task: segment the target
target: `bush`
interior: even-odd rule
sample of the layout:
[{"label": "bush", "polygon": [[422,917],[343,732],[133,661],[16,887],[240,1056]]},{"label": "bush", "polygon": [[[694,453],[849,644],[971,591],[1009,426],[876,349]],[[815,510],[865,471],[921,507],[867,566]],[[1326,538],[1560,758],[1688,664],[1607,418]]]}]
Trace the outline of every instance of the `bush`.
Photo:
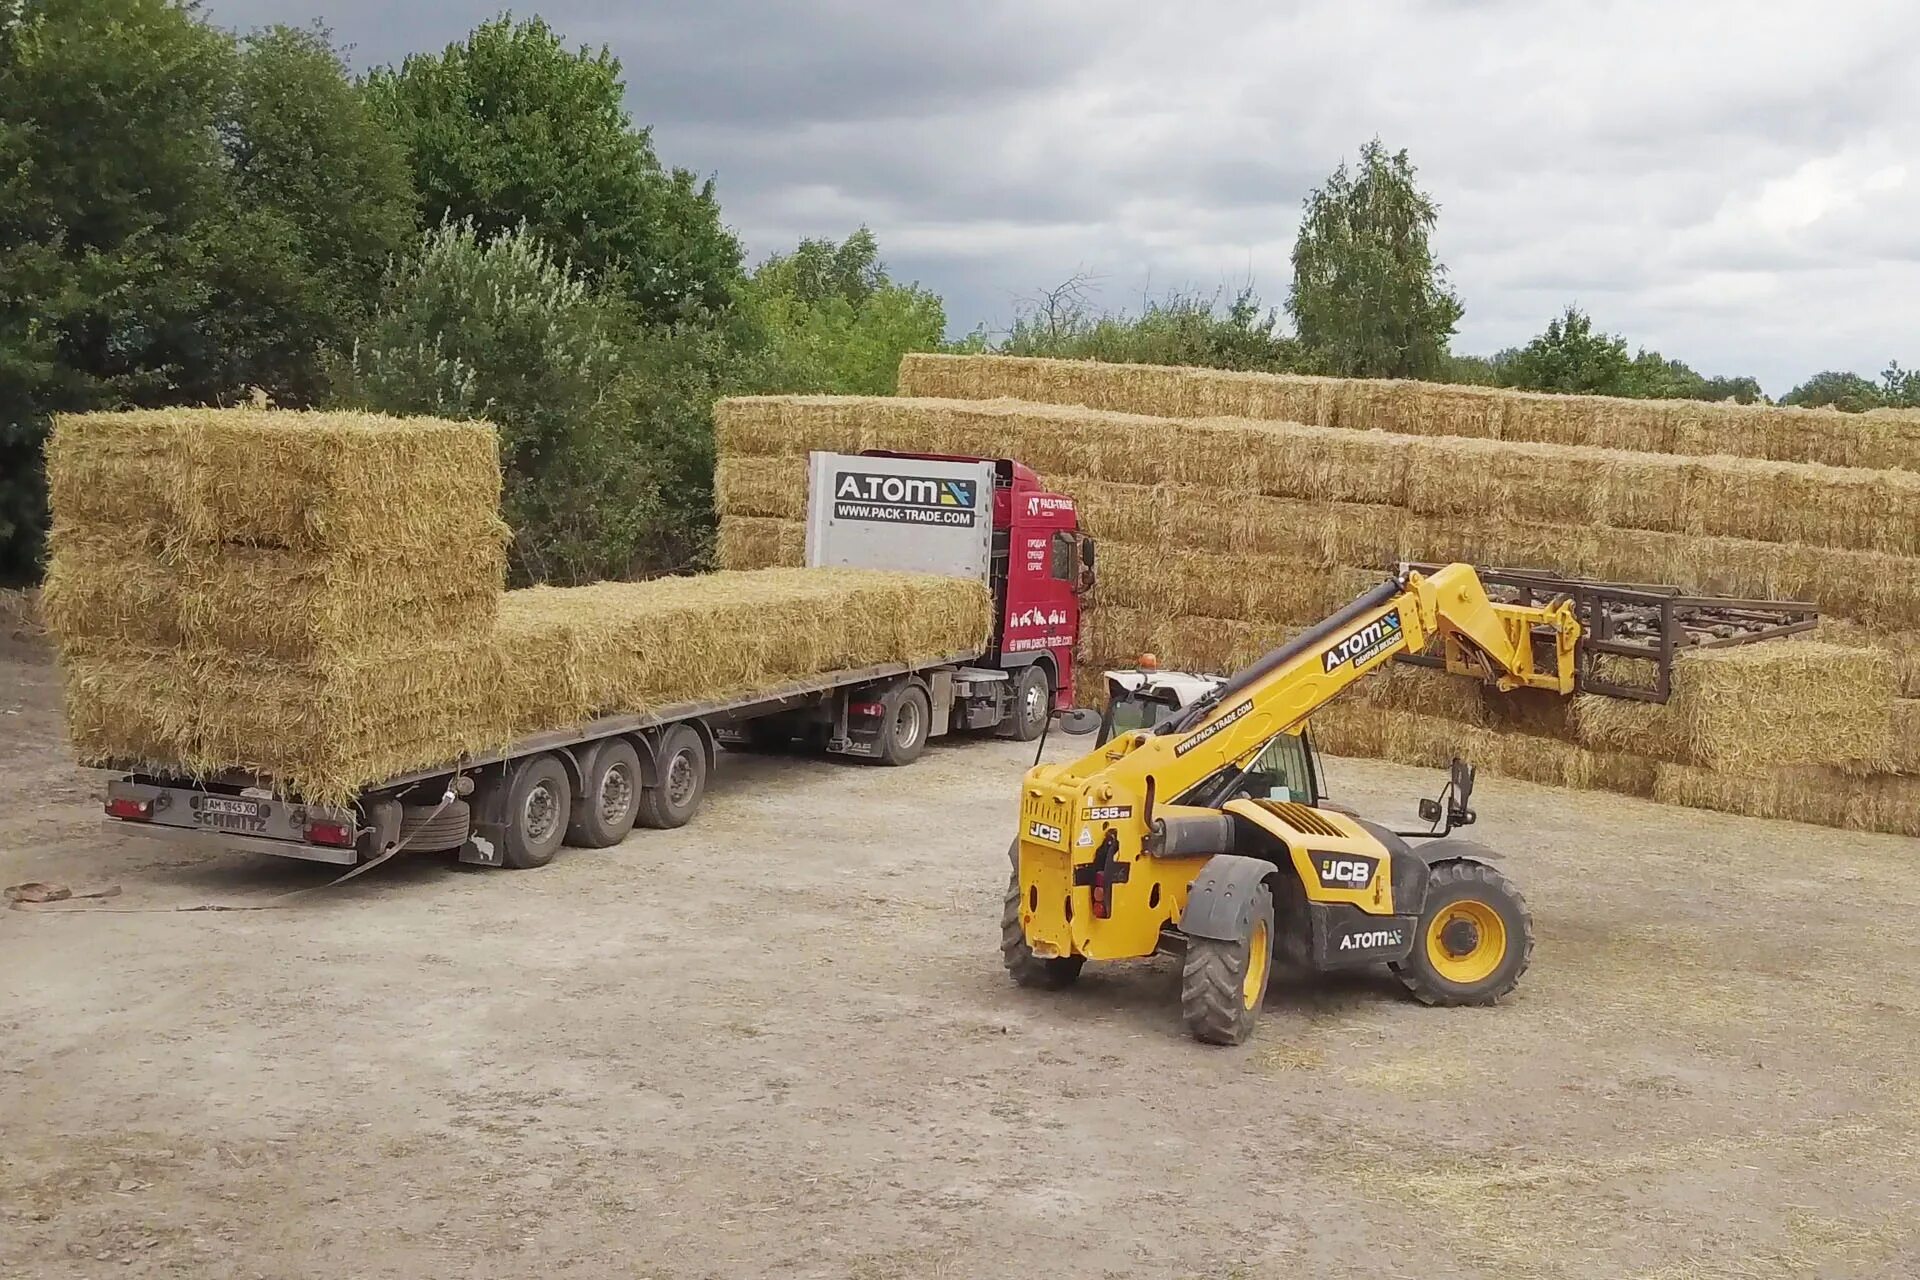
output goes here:
[{"label": "bush", "polygon": [[387,412],[487,418],[500,429],[505,485],[503,513],[515,530],[510,569],[515,582],[578,582],[683,567],[702,558],[710,515],[711,430],[707,417],[715,390],[714,342],[704,334],[638,324],[624,301],[584,281],[524,227],[488,238],[468,224],[449,224],[427,234],[420,255],[393,270],[378,314],[350,355],[332,361],[335,401]]}]

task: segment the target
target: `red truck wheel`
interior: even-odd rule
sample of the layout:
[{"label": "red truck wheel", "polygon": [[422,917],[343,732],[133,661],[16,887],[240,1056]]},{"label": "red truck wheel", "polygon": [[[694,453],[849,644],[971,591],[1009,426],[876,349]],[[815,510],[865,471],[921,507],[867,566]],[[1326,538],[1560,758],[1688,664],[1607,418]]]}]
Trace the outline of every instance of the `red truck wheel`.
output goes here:
[{"label": "red truck wheel", "polygon": [[1013,700],[1008,716],[1002,727],[1002,733],[1021,741],[1033,741],[1041,735],[1052,713],[1053,689],[1051,680],[1045,667],[1037,662],[1020,670],[1014,679]]}]

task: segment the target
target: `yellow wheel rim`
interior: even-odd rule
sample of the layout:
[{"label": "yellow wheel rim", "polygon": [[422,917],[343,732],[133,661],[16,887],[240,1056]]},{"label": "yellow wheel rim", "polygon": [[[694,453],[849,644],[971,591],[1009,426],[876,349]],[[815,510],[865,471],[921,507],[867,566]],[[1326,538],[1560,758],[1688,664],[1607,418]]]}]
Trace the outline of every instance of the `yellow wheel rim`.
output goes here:
[{"label": "yellow wheel rim", "polygon": [[1438,976],[1454,984],[1469,986],[1485,981],[1499,968],[1507,953],[1507,931],[1503,920],[1493,908],[1477,900],[1462,900],[1446,904],[1438,910],[1427,926],[1424,942],[1429,963]]},{"label": "yellow wheel rim", "polygon": [[1255,1008],[1263,993],[1268,973],[1270,950],[1270,940],[1267,924],[1263,921],[1256,924],[1249,942],[1248,958],[1243,985],[1243,1001],[1246,1008]]}]

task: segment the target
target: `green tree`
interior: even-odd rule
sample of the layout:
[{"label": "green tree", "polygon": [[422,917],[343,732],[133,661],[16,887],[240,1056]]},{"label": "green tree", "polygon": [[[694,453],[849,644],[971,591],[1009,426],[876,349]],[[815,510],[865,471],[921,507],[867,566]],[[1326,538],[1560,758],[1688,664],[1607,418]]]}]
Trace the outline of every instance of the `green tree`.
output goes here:
[{"label": "green tree", "polygon": [[1659,353],[1642,348],[1633,361],[1630,391],[1623,393],[1646,398],[1722,401],[1733,400],[1746,405],[1764,398],[1758,380],[1749,376],[1726,377],[1722,376],[1710,377],[1700,374],[1682,361],[1666,359]]},{"label": "green tree", "polygon": [[[515,581],[577,582],[683,566],[697,558],[710,512],[711,434],[705,423],[715,393],[714,352],[705,331],[640,327],[628,302],[572,271],[526,227],[490,237],[465,224],[449,224],[427,234],[421,253],[396,263],[380,310],[353,352],[334,361],[336,402],[383,411],[488,419],[499,427],[505,480],[503,513],[515,531],[511,565]],[[705,476],[690,494],[682,486],[694,467]]]},{"label": "green tree", "polygon": [[1005,354],[1146,364],[1184,365],[1267,372],[1287,372],[1302,369],[1303,356],[1297,341],[1280,331],[1277,311],[1264,307],[1250,286],[1243,289],[1222,309],[1218,299],[1177,292],[1147,303],[1139,314],[1095,311],[1087,302],[1087,279],[1078,275],[1028,301],[1016,315],[1010,330],[996,348]]},{"label": "green tree", "polygon": [[915,285],[897,284],[887,275],[873,234],[863,226],[838,244],[826,239],[804,239],[793,252],[768,258],[752,274],[742,290],[742,307],[757,349],[742,380],[764,391],[810,391],[846,394],[890,394],[902,354],[938,349],[944,340],[945,314],[941,299]]},{"label": "green tree", "polygon": [[713,186],[684,170],[662,168],[646,130],[635,128],[624,106],[619,62],[607,49],[570,51],[541,18],[519,23],[505,16],[477,27],[464,43],[450,44],[441,54],[408,56],[398,70],[375,71],[367,81],[371,100],[405,145],[427,223],[466,221],[485,236],[525,225],[564,260],[629,295],[648,321],[674,320],[726,309],[740,274],[739,242],[722,225]]},{"label": "green tree", "polygon": [[1891,408],[1920,408],[1920,370],[1903,368],[1897,361],[1890,361],[1889,366],[1882,374],[1881,397],[1884,404]]},{"label": "green tree", "polygon": [[1302,224],[1293,252],[1294,279],[1287,306],[1299,338],[1325,372],[1342,376],[1431,378],[1445,371],[1448,343],[1462,314],[1462,305],[1445,283],[1446,271],[1432,255],[1430,240],[1439,208],[1415,183],[1416,172],[1404,150],[1389,155],[1377,137],[1363,147],[1355,171],[1342,162],[1324,185],[1307,196]]},{"label": "green tree", "polygon": [[370,111],[323,30],[272,27],[244,39],[223,124],[233,182],[229,206],[216,228],[224,249],[214,260],[212,321],[220,329],[227,366],[220,381],[228,386],[259,385],[284,402],[307,403],[320,391],[319,350],[348,344],[372,309],[390,258],[411,248],[417,236],[413,193],[403,150]]},{"label": "green tree", "polygon": [[1789,392],[1781,400],[1782,404],[1813,408],[1828,407],[1850,412],[1858,412],[1886,406],[1882,386],[1856,374],[1840,371],[1824,371],[1813,376]]},{"label": "green tree", "polygon": [[1570,305],[1563,316],[1551,320],[1544,331],[1522,348],[1501,354],[1495,361],[1502,385],[1531,390],[1576,394],[1631,395],[1635,389],[1635,368],[1623,338],[1594,330],[1590,316]]},{"label": "green tree", "polygon": [[0,580],[37,577],[45,520],[41,454],[50,413],[109,404],[158,404],[206,394],[218,339],[208,321],[207,259],[220,245],[211,231],[225,200],[225,175],[217,131],[234,58],[230,40],[198,22],[192,9],[163,0],[15,0],[0,24]]}]

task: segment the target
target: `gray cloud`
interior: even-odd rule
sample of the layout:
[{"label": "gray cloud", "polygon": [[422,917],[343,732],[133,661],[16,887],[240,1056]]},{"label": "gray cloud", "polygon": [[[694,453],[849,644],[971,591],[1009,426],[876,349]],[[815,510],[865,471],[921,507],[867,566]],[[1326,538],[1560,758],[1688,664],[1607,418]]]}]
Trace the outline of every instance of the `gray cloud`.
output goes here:
[{"label": "gray cloud", "polygon": [[[1569,301],[1587,306],[1603,326],[1713,372],[1756,372],[1774,392],[1825,366],[1875,370],[1889,357],[1920,357],[1920,108],[1920,10],[1904,0],[1839,0],[1817,7],[1724,0],[1579,2],[1370,0],[1166,4],[1158,0],[994,0],[961,8],[856,0],[813,4],[662,0],[634,6],[569,2],[541,10],[572,41],[609,44],[624,62],[631,105],[668,161],[717,175],[727,215],[757,257],[805,235],[841,235],[863,221],[873,227],[894,270],[944,294],[955,330],[1005,323],[1016,299],[1081,269],[1101,278],[1101,302],[1136,306],[1143,288],[1231,289],[1249,280],[1272,302],[1284,297],[1297,212],[1307,191],[1370,135],[1409,149],[1443,212],[1435,244],[1468,308],[1456,349],[1486,351],[1523,341]],[[365,0],[213,0],[213,16],[229,25],[326,19],[362,68],[456,39],[492,9],[463,3],[402,12]]]}]

